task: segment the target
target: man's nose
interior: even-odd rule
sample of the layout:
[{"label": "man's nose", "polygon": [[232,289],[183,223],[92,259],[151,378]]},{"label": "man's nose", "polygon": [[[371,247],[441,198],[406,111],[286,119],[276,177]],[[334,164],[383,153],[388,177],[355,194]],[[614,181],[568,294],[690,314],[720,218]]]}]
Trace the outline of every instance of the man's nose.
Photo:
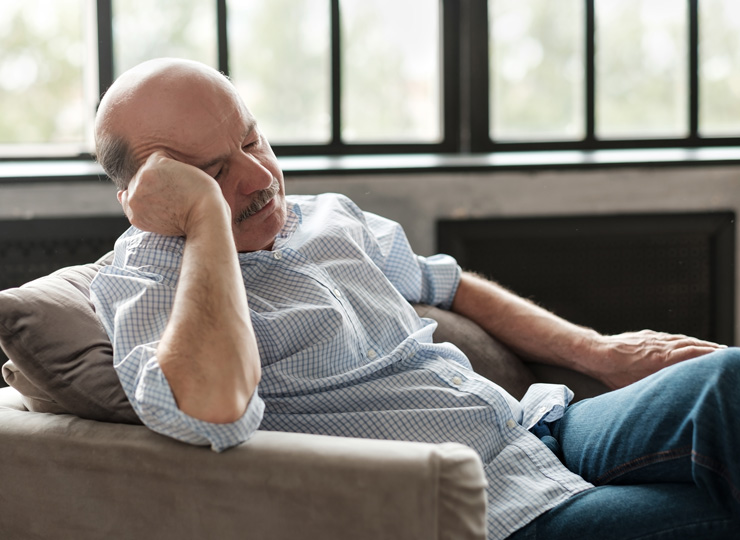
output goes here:
[{"label": "man's nose", "polygon": [[242,152],[237,159],[235,165],[235,180],[237,183],[237,188],[240,193],[247,195],[267,188],[271,185],[273,178],[273,174],[259,158],[251,154]]}]

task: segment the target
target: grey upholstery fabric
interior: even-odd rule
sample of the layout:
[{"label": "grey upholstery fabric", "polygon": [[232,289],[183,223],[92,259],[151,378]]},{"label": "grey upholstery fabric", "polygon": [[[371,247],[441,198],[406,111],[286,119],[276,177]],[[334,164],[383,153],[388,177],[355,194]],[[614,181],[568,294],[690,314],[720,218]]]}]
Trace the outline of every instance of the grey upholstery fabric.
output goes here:
[{"label": "grey upholstery fabric", "polygon": [[244,539],[248,538],[277,540],[303,538],[374,540],[381,538],[420,540],[485,539],[485,479],[479,457],[472,449],[455,443],[433,444],[357,439],[261,431],[246,443],[220,454],[171,440],[139,426],[85,420],[73,416],[25,412],[16,389],[3,387],[0,391],[0,505],[0,538],[45,538],[87,540],[106,538],[156,538],[160,540]]},{"label": "grey upholstery fabric", "polygon": [[415,305],[415,309],[420,316],[430,318],[438,322],[438,326],[434,334],[434,342],[448,342],[453,343],[464,352],[471,362],[475,371],[504,388],[517,399],[521,399],[530,385],[536,382],[535,376],[524,363],[507,348],[472,321],[452,312],[426,305]]},{"label": "grey upholstery fabric", "polygon": [[467,355],[475,371],[501,386],[516,398],[521,399],[530,385],[538,382],[543,383],[564,384],[574,391],[575,395],[573,402],[598,395],[609,390],[604,384],[584,374],[562,367],[547,365],[521,358],[473,322],[457,314],[427,305],[415,305],[415,309],[420,316],[434,319],[439,323],[433,339],[438,342],[446,341],[453,343]]}]

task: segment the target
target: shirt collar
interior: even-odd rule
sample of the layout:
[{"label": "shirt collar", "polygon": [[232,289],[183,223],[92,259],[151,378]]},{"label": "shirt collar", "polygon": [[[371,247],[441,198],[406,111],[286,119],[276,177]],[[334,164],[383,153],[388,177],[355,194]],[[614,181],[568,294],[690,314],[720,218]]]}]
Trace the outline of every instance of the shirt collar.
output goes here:
[{"label": "shirt collar", "polygon": [[288,202],[287,207],[287,211],[286,220],[280,232],[276,236],[276,243],[282,244],[294,233],[296,229],[302,222],[302,213],[300,207],[297,203],[289,204]]},{"label": "shirt collar", "polygon": [[[272,250],[280,249],[286,244],[297,228],[302,222],[302,213],[298,203],[287,203],[286,214],[286,220],[283,226],[275,238],[273,245]],[[240,261],[245,262],[252,259],[260,253],[267,253],[264,251],[253,252],[237,253]]]}]

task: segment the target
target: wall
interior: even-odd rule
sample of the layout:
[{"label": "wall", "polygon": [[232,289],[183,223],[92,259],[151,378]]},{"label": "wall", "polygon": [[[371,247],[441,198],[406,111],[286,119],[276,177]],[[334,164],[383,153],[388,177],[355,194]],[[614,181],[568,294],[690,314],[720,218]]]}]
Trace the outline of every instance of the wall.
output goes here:
[{"label": "wall", "polygon": [[[706,166],[674,167],[660,166],[652,168],[612,168],[518,172],[514,171],[457,173],[406,173],[286,178],[286,188],[289,193],[307,194],[331,191],[345,193],[366,210],[382,214],[403,224],[413,247],[422,255],[434,253],[435,221],[441,217],[475,217],[598,214],[730,210],[740,213],[740,166]],[[0,218],[19,217],[110,214],[120,212],[113,187],[103,181],[61,184],[0,184]],[[740,338],[740,302],[737,297],[735,302],[738,321],[736,335]]]}]

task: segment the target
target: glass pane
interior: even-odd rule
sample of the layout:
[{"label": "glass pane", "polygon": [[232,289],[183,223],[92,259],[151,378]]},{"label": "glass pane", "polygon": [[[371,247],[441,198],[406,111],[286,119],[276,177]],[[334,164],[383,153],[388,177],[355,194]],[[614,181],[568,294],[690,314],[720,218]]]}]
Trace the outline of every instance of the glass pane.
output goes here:
[{"label": "glass pane", "polygon": [[77,151],[89,150],[82,145],[91,137],[91,121],[95,103],[89,82],[97,76],[90,73],[89,48],[94,47],[86,18],[92,5],[84,0],[3,0],[0,4],[0,144],[24,144],[57,143],[77,145]]},{"label": "glass pane", "polygon": [[702,135],[711,136],[737,136],[740,132],[740,2],[736,0],[701,0],[699,4],[700,10],[699,32],[700,44],[699,51],[700,55],[699,130]]},{"label": "glass pane", "polygon": [[216,3],[212,0],[113,0],[113,43],[115,76],[144,61],[160,57],[184,58],[199,61],[214,67],[218,66],[217,43],[217,28]]},{"label": "glass pane", "polygon": [[230,74],[251,112],[255,115],[262,130],[272,144],[309,143],[326,143],[331,137],[330,0],[262,0],[240,1],[234,0],[227,3]]},{"label": "glass pane", "polygon": [[440,0],[342,0],[340,4],[342,45],[342,138],[347,142],[423,142],[427,143],[440,142],[442,135],[441,107],[440,100],[441,89]]},{"label": "glass pane", "polygon": [[509,140],[578,139],[584,137],[584,32],[585,20],[583,0],[489,0],[489,23],[490,137],[496,140]]},{"label": "glass pane", "polygon": [[687,2],[675,0],[596,0],[596,135],[605,138],[686,137],[688,132],[687,66],[688,62],[687,25]]}]

